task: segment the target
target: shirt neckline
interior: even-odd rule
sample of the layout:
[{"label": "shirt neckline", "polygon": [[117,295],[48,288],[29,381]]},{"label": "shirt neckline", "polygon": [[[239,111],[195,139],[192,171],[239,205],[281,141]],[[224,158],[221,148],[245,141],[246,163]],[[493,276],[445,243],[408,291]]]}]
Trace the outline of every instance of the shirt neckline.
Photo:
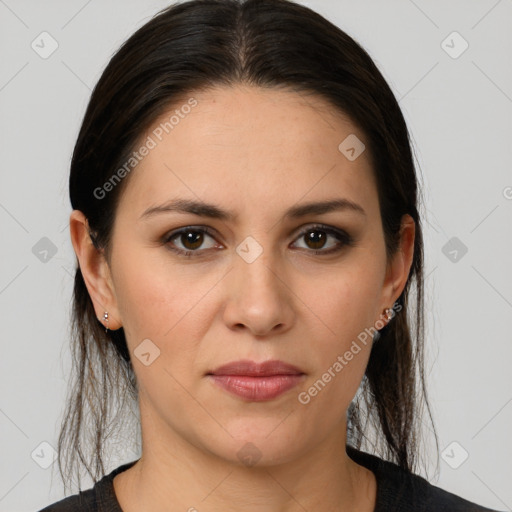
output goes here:
[{"label": "shirt neckline", "polygon": [[[360,451],[352,447],[347,445],[346,450],[349,457],[358,464],[371,471],[375,474],[377,488],[374,512],[383,512],[383,505],[388,497],[393,496],[395,500],[400,493],[400,489],[390,490],[392,487],[391,483],[397,479],[393,478],[401,469],[396,465],[365,452]],[[123,512],[115,494],[113,482],[114,477],[132,467],[139,459],[121,465],[99,480],[94,487],[98,512]]]}]

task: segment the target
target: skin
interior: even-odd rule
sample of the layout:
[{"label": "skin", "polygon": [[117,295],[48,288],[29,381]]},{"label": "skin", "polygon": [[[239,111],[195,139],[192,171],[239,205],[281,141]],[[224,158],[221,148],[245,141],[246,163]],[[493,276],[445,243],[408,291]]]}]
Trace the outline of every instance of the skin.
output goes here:
[{"label": "skin", "polygon": [[[124,328],[139,388],[142,436],[142,458],[132,468],[114,477],[114,490],[124,512],[147,510],[250,511],[287,512],[320,510],[373,511],[377,487],[374,474],[352,461],[346,454],[346,411],[360,384],[369,357],[371,341],[305,406],[298,401],[298,394],[311,387],[364,330],[383,318],[383,309],[392,307],[405,285],[413,257],[414,223],[410,216],[403,216],[401,246],[393,259],[387,262],[377,192],[368,149],[351,162],[337,148],[350,133],[365,141],[365,136],[351,121],[320,98],[290,91],[238,85],[211,89],[192,95],[199,103],[134,169],[123,192],[114,221],[110,261],[92,246],[82,212],[71,213],[71,237],[98,319],[108,310],[110,329]],[[268,402],[251,402],[233,395],[213,384],[205,374],[221,365],[239,359],[265,360],[277,358],[299,367],[306,375],[298,386]],[[219,220],[188,213],[166,212],[140,218],[144,211],[177,198],[207,201],[237,214],[235,220]],[[346,198],[362,206],[366,215],[345,209],[291,220],[282,217],[290,206],[338,198]],[[191,259],[172,252],[162,237],[185,226],[209,226],[214,236],[204,235],[202,244],[177,236],[173,247],[198,251]],[[332,234],[316,246],[299,233],[317,223],[345,231],[355,239],[353,245],[344,245]],[[160,355],[147,367],[132,352],[147,338],[160,349]],[[250,235],[264,251],[250,264],[235,249]],[[237,454],[248,441],[258,448],[260,458],[254,466],[244,465]],[[339,246],[340,251],[325,255],[313,253]],[[165,115],[141,138],[142,142],[169,114]],[[319,227],[306,232],[326,236]]]}]

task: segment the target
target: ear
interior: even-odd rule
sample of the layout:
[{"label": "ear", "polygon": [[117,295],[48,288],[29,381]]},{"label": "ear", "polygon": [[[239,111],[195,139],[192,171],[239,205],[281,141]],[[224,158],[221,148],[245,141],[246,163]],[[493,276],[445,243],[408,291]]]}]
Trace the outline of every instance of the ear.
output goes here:
[{"label": "ear", "polygon": [[409,214],[402,215],[400,235],[400,244],[398,249],[390,262],[388,262],[385,280],[383,284],[382,297],[381,312],[387,308],[392,308],[394,304],[402,292],[407,281],[412,263],[414,254],[415,226],[415,222]]},{"label": "ear", "polygon": [[[96,316],[105,326],[112,330],[116,330],[122,326],[118,309],[114,286],[111,277],[110,269],[102,250],[95,247],[90,236],[90,230],[87,219],[83,213],[78,210],[74,210],[70,216],[70,234],[73,247],[79,262],[80,269],[95,310]],[[108,312],[108,324],[103,320],[105,312]]]}]

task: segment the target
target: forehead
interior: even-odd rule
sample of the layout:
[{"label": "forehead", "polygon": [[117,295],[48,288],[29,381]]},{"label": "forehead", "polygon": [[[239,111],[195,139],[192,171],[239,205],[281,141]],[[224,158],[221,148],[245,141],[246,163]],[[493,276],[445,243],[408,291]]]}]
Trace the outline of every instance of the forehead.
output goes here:
[{"label": "forehead", "polygon": [[342,113],[320,97],[305,93],[279,89],[248,86],[225,86],[192,93],[178,101],[153,123],[140,139],[138,147],[144,144],[151,148],[132,172],[125,194],[129,197],[131,206],[143,210],[153,203],[164,202],[175,197],[208,198],[236,209],[252,202],[267,211],[284,203],[288,206],[303,198],[311,201],[335,194],[365,203],[371,211],[371,201],[377,198],[369,151],[364,150],[355,160],[346,157],[344,140],[365,142],[365,134]]}]

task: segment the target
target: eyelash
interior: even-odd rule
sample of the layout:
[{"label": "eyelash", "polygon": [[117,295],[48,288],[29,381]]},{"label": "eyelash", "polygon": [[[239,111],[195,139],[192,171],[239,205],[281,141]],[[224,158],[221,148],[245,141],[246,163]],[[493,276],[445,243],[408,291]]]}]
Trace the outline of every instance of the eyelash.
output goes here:
[{"label": "eyelash", "polygon": [[[351,236],[344,231],[320,224],[315,224],[302,231],[295,239],[299,239],[305,235],[313,231],[321,231],[338,239],[342,244],[328,250],[316,250],[312,249],[308,251],[316,255],[326,255],[341,251],[346,246],[353,246],[354,240]],[[164,236],[162,243],[166,245],[168,249],[184,257],[190,258],[193,257],[199,257],[201,253],[200,249],[193,251],[180,249],[172,246],[170,243],[173,239],[185,233],[189,232],[206,234],[213,238],[215,237],[213,231],[206,227],[200,226],[188,226],[172,232]]]}]

